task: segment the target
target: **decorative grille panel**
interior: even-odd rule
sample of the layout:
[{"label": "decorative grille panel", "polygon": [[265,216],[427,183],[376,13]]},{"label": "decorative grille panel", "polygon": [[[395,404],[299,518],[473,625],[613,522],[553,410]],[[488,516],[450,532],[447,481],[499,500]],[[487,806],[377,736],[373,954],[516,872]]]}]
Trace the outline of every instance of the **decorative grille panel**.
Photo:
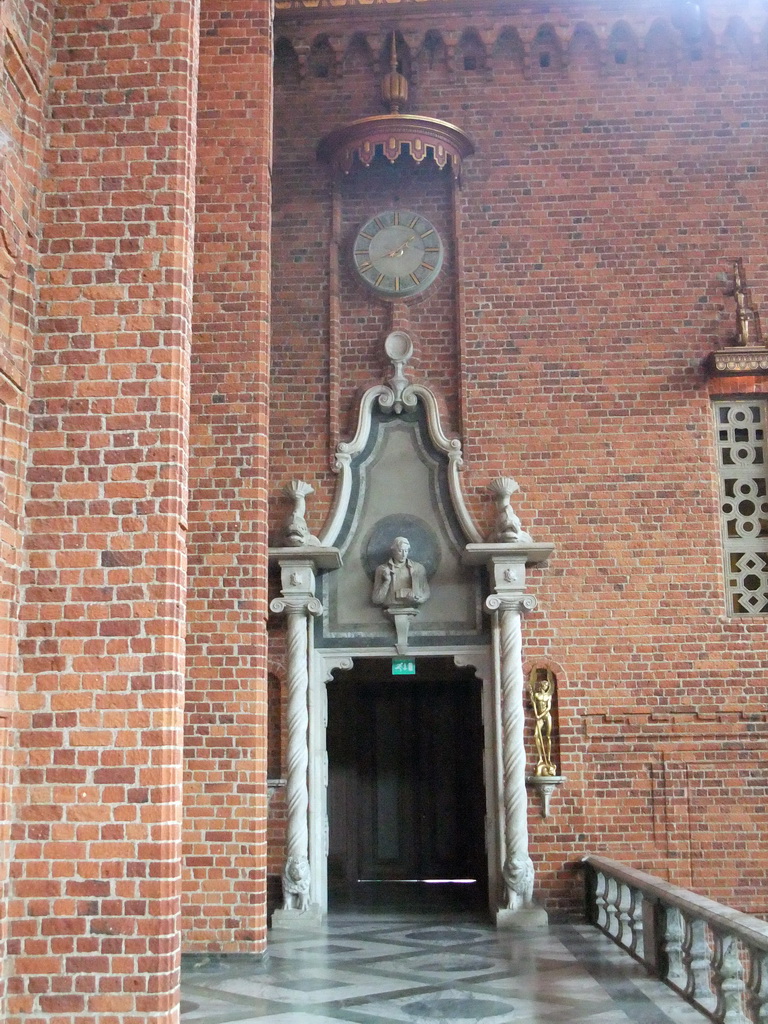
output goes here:
[{"label": "decorative grille panel", "polygon": [[721,517],[725,559],[725,572],[728,612],[733,615],[768,613],[768,449],[766,445],[766,421],[768,417],[768,404],[765,400],[717,401],[715,408],[719,460]]}]

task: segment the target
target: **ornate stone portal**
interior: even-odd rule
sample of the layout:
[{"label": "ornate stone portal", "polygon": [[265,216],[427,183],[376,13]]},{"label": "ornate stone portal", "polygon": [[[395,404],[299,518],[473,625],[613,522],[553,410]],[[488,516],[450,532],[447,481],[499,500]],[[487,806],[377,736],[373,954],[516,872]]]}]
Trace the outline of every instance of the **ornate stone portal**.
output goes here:
[{"label": "ornate stone portal", "polygon": [[354,659],[371,656],[451,654],[457,665],[489,666],[482,670],[486,713],[485,776],[490,904],[500,927],[536,927],[546,923],[546,913],[533,904],[534,871],[528,847],[522,627],[523,614],[537,605],[525,589],[526,566],[547,560],[553,545],[533,542],[509,504],[518,484],[509,477],[499,477],[490,484],[497,506],[496,522],[485,541],[465,507],[459,479],[462,458],[460,441],[447,438],[441,428],[436,399],[429,388],[410,382],[405,371],[414,347],[407,333],[399,330],[388,337],[384,346],[394,371],[388,383],[368,389],[362,397],[356,436],[338,447],[336,458],[340,479],[332,515],[317,540],[306,527],[304,501],[311,488],[296,481],[285,490],[295,503],[287,522],[284,546],[270,550],[270,558],[281,566],[282,596],[271,603],[273,612],[288,615],[288,825],[283,909],[275,914],[273,925],[312,927],[320,923],[326,903],[327,853],[325,718],[326,685],[334,668],[351,666]]}]

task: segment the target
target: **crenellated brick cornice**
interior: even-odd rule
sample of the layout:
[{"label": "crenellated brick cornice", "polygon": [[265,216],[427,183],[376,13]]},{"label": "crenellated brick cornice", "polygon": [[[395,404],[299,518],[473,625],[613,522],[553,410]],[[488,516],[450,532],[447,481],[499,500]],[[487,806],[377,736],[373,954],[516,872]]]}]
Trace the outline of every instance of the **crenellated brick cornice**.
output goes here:
[{"label": "crenellated brick cornice", "polygon": [[580,24],[589,25],[600,35],[619,21],[642,34],[660,19],[670,21],[683,27],[697,19],[716,36],[722,34],[733,19],[740,19],[754,31],[759,31],[768,17],[768,2],[764,0],[743,0],[731,4],[718,0],[697,4],[679,0],[633,0],[632,4],[609,0],[582,0],[577,5],[563,0],[275,0],[275,18],[277,23],[299,17],[302,21],[364,18],[368,21],[386,21],[391,23],[393,19],[426,17],[438,21],[445,17],[461,17],[478,23],[500,19],[551,24],[567,33]]},{"label": "crenellated brick cornice", "polygon": [[585,61],[599,67],[642,65],[645,61],[693,61],[705,66],[734,58],[749,68],[768,66],[768,0],[751,0],[729,5],[719,0],[699,6],[673,0],[635,0],[632,5],[586,0],[578,3],[495,0],[276,0],[276,38],[294,50],[300,77],[306,74],[317,46],[323,47],[330,74],[341,75],[348,47],[365,42],[375,62],[383,51],[388,34],[397,29],[406,53],[415,58],[437,44],[449,70],[469,47],[478,66],[492,69],[495,61],[513,52],[525,71],[539,64],[546,50],[546,65],[557,71]]}]

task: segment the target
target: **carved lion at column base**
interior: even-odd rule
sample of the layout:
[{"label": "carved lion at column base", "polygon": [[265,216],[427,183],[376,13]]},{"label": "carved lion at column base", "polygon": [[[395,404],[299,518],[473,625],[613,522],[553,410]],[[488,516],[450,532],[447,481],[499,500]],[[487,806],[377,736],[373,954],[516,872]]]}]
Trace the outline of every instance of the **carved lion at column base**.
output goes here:
[{"label": "carved lion at column base", "polygon": [[308,860],[303,857],[288,857],[282,876],[283,900],[283,909],[292,909],[303,911],[309,910],[310,886],[311,878]]},{"label": "carved lion at column base", "polygon": [[502,871],[504,882],[506,887],[507,909],[517,910],[530,904],[532,900],[534,880],[534,866],[529,856],[517,858],[507,858]]}]

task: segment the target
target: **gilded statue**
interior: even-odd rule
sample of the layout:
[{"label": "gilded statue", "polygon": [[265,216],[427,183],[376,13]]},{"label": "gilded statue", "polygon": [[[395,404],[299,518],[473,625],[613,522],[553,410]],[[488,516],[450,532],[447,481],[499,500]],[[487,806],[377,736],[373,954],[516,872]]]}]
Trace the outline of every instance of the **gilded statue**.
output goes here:
[{"label": "gilded statue", "polygon": [[552,777],[557,775],[557,769],[552,760],[552,732],[553,728],[552,711],[552,703],[554,695],[554,676],[548,668],[545,675],[539,678],[540,669],[534,668],[530,673],[528,690],[530,702],[535,716],[534,738],[538,759],[534,775],[542,777]]},{"label": "gilded statue", "polygon": [[748,289],[742,259],[735,259],[733,267],[733,293],[736,301],[737,311],[737,334],[738,344],[742,346],[762,345],[762,336],[759,313],[752,301],[750,288]]}]

